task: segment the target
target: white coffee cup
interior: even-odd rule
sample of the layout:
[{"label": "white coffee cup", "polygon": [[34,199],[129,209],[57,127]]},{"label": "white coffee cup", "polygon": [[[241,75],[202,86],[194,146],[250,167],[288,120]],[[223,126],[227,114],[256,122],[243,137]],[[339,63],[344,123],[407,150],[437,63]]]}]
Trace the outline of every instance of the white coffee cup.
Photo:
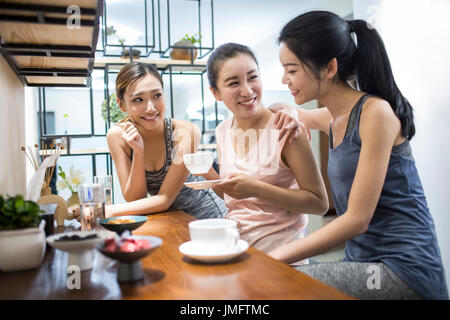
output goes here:
[{"label": "white coffee cup", "polygon": [[205,219],[193,221],[189,223],[189,230],[192,241],[199,250],[205,250],[205,252],[220,253],[226,251],[231,251],[236,248],[239,238],[239,234],[236,221],[229,219],[215,218],[213,219]]},{"label": "white coffee cup", "polygon": [[189,171],[193,174],[200,174],[207,173],[213,163],[214,159],[214,153],[205,151],[207,152],[199,152],[191,154],[183,154],[183,160],[185,165]]}]

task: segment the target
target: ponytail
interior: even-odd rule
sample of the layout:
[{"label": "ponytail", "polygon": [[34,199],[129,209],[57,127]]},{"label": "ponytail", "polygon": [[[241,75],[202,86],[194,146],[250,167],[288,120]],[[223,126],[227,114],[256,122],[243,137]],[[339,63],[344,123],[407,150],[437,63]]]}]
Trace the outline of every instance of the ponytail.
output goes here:
[{"label": "ponytail", "polygon": [[401,93],[394,79],[389,59],[382,39],[377,31],[373,28],[364,20],[353,20],[348,22],[351,30],[357,35],[356,66],[356,72],[358,85],[360,90],[379,96],[388,101],[401,123],[402,131],[402,135],[410,140],[415,135],[415,128],[413,120],[413,111],[411,106],[407,99]]},{"label": "ponytail", "polygon": [[[397,87],[383,41],[376,30],[368,25],[364,20],[357,20],[347,21],[333,13],[325,11],[311,11],[295,18],[286,24],[283,28],[278,39],[279,43],[283,42],[313,73],[317,79],[321,69],[327,65],[331,59],[336,58],[338,65],[337,76],[343,81],[347,81],[356,73],[359,89],[368,93],[376,95],[388,101],[401,123],[403,137],[410,139],[414,136],[415,130],[412,107]],[[357,46],[351,37],[353,31],[356,35]]]}]

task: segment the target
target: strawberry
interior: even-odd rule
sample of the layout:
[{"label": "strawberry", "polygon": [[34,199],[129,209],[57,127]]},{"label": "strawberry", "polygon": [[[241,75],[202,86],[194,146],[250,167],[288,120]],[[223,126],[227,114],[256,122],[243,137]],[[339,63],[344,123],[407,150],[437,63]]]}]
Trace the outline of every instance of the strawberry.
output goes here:
[{"label": "strawberry", "polygon": [[137,248],[136,244],[128,241],[124,241],[120,247],[119,250],[122,252],[134,252],[138,249]]}]

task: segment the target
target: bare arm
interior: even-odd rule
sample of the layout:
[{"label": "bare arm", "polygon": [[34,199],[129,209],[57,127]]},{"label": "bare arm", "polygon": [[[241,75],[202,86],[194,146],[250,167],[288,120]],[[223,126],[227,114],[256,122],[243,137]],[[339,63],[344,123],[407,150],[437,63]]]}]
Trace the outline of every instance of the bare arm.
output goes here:
[{"label": "bare arm", "polygon": [[330,113],[327,108],[321,108],[309,110],[304,109],[300,108],[297,108],[297,112],[300,119],[307,123],[310,129],[316,129],[325,132],[328,136],[329,132],[329,126],[331,122],[332,118]]},{"label": "bare arm", "polygon": [[162,185],[157,195],[127,203],[119,204],[107,207],[107,216],[114,216],[130,214],[146,214],[165,211],[169,208],[182,188],[184,183],[189,175],[189,172],[181,160],[183,153],[191,153],[197,150],[199,144],[194,141],[199,141],[200,132],[196,126],[190,123],[177,121],[180,125],[177,127],[184,133],[180,135],[174,145],[177,154],[174,158],[170,167],[165,177]]},{"label": "bare arm", "polygon": [[[328,136],[329,132],[329,126],[331,122],[332,118],[330,113],[327,108],[321,108],[309,110],[300,108],[296,108],[290,105],[285,103],[277,102],[269,106],[269,109],[273,111],[281,111],[292,117],[297,113],[299,119],[306,123],[309,129],[316,129],[325,132]],[[274,120],[275,124],[277,124],[277,129],[281,129],[283,125],[283,121],[279,122],[282,115],[277,113],[277,116]]]},{"label": "bare arm", "polygon": [[144,154],[143,143],[141,148],[135,148],[133,151],[133,160],[130,159],[131,148],[127,143],[123,137],[126,130],[123,125],[113,127],[108,131],[107,140],[111,156],[115,165],[123,196],[126,201],[131,201],[147,197],[147,188],[145,179]]},{"label": "bare arm", "polygon": [[273,257],[288,262],[296,261],[323,253],[341,243],[354,237],[366,232],[373,215],[380,196],[386,175],[391,151],[396,136],[400,130],[400,123],[387,103],[379,99],[369,99],[364,107],[360,121],[361,151],[355,176],[349,197],[347,211],[328,224],[304,238],[294,241],[274,250],[268,254]]},{"label": "bare arm", "polygon": [[323,215],[328,211],[328,198],[324,182],[318,169],[309,143],[305,134],[301,133],[297,139],[290,143],[286,143],[282,153],[294,175],[299,186],[299,190],[295,190],[280,188],[269,184],[265,188],[257,189],[259,196],[275,203],[282,204],[285,208],[295,212]]}]

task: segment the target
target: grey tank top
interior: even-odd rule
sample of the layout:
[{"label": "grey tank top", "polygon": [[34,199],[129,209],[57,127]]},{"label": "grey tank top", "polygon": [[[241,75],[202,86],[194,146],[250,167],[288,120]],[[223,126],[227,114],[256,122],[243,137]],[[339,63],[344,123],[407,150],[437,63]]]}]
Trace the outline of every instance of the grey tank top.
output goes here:
[{"label": "grey tank top", "polygon": [[[210,218],[221,218],[225,216],[227,212],[227,209],[222,199],[211,189],[194,190],[183,185],[182,188],[172,204],[169,210],[181,210],[199,219]],[[157,195],[168,171],[172,163],[173,154],[172,125],[172,120],[169,118],[165,118],[165,161],[163,167],[155,171],[145,171],[148,195]],[[203,181],[206,180],[202,177],[194,176],[190,174],[185,182]]]},{"label": "grey tank top", "polygon": [[[345,255],[345,261],[366,262],[383,262],[392,270],[419,295],[425,299],[448,299],[448,294],[443,266],[439,247],[437,241],[434,222],[428,208],[424,193],[410,148],[409,140],[405,139],[403,143],[393,147],[390,157],[386,176],[382,191],[373,216],[366,232],[346,242]],[[333,136],[330,124],[330,129],[328,174],[331,186],[334,203],[338,215],[345,213],[347,209],[349,196],[357,168],[361,147],[361,141],[359,133],[359,123],[363,104],[370,95],[363,95],[353,108],[350,115],[344,140],[333,150]]]}]

